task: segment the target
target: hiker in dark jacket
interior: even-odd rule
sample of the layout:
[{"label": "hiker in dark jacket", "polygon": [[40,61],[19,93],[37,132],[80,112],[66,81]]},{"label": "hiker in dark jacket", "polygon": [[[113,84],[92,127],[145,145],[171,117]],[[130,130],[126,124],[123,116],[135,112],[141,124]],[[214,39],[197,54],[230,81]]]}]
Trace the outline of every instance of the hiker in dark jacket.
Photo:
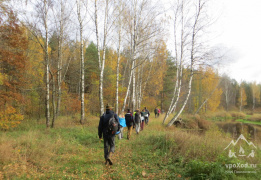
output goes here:
[{"label": "hiker in dark jacket", "polygon": [[126,124],[128,128],[127,140],[128,139],[129,140],[131,136],[132,130],[134,127],[133,115],[132,114],[130,110],[131,109],[128,109],[126,114],[125,115]]},{"label": "hiker in dark jacket", "polygon": [[145,115],[145,109],[144,109],[139,113],[141,114],[141,118],[140,131],[142,131],[144,127]]},{"label": "hiker in dark jacket", "polygon": [[145,123],[148,125],[150,113],[148,109],[146,107],[144,108],[145,110],[144,116],[145,118]]},{"label": "hiker in dark jacket", "polygon": [[138,108],[135,112],[134,119],[135,125],[136,133],[139,134],[140,128],[141,119],[141,115],[139,110]]},{"label": "hiker in dark jacket", "polygon": [[115,119],[118,123],[118,132],[120,128],[118,116],[112,111],[112,107],[108,105],[106,107],[106,111],[100,118],[100,120],[98,128],[98,133],[100,140],[103,136],[104,144],[104,152],[105,164],[109,163],[111,165],[113,164],[111,160],[112,153],[114,153],[115,149],[115,134],[110,134],[110,132],[108,132],[109,120],[114,116]]},{"label": "hiker in dark jacket", "polygon": [[155,115],[155,119],[158,115],[158,111],[157,106],[154,111]]}]

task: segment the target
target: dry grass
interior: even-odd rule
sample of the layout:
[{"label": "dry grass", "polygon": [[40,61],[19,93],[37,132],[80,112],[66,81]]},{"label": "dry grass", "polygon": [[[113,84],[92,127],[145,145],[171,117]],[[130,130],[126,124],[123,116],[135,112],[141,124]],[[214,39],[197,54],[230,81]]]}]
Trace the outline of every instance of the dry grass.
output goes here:
[{"label": "dry grass", "polygon": [[230,113],[225,111],[219,111],[221,112],[217,112],[207,113],[205,116],[208,118],[217,118],[228,119],[232,117]]},{"label": "dry grass", "polygon": [[234,118],[245,118],[246,116],[246,114],[242,112],[238,112],[232,111],[234,112],[230,112],[231,116]]},{"label": "dry grass", "polygon": [[197,114],[195,115],[186,115],[184,116],[183,114],[182,118],[185,123],[185,128],[190,129],[197,129],[206,130],[210,129],[213,125],[214,124],[210,121],[208,121],[202,118],[201,117],[201,116]]},{"label": "dry grass", "polygon": [[247,119],[251,121],[261,122],[261,114],[255,114],[253,115],[249,118]]},{"label": "dry grass", "polygon": [[189,160],[197,158],[198,159],[210,161],[215,161],[218,156],[218,155],[222,155],[224,153],[224,149],[231,139],[227,138],[224,138],[224,135],[216,128],[214,128],[209,130],[206,134],[202,134],[193,132],[188,132],[176,129],[174,133],[168,133],[167,135],[167,139],[170,140],[174,140],[176,146],[173,146],[172,148],[173,153],[184,158],[185,161],[189,161]]},{"label": "dry grass", "polygon": [[[55,177],[55,179],[72,179],[92,177],[91,179],[98,179],[108,172],[107,179],[120,179],[120,175],[114,177],[115,172],[120,174],[127,172],[118,170],[121,166],[115,166],[115,169],[104,169],[102,158],[103,154],[103,148],[97,136],[98,117],[87,117],[87,121],[84,126],[80,126],[76,116],[74,120],[70,117],[63,117],[56,120],[56,129],[46,129],[42,127],[38,128],[32,127],[27,130],[14,131],[9,133],[2,133],[0,137],[0,179],[51,179]],[[159,162],[173,158],[182,157],[185,163],[195,159],[199,159],[205,161],[216,161],[219,156],[223,154],[227,157],[224,147],[228,145],[231,140],[231,136],[229,136],[224,132],[220,131],[213,123],[205,120],[198,115],[192,116],[183,116],[182,118],[187,124],[185,125],[191,129],[177,128],[174,126],[168,127],[162,126],[163,114],[158,118],[151,118],[148,126],[136,137],[134,132],[132,141],[125,141],[117,142],[117,149],[120,142],[122,148],[127,151],[132,151],[131,146],[123,144],[131,143],[135,148],[139,146],[148,149],[138,151],[150,156],[157,157]],[[125,162],[135,168],[138,162],[134,161],[129,164],[128,163],[131,158],[126,158],[122,156],[123,152],[118,154],[121,162]],[[148,157],[146,157],[149,162],[149,171],[153,167],[157,174],[158,170],[156,163]],[[138,154],[134,156],[138,159],[142,158]],[[136,178],[130,174],[126,178]],[[198,128],[204,129],[204,132],[198,130]],[[145,167],[143,163],[139,167]],[[159,149],[160,158],[157,154]],[[164,156],[160,153],[164,151]],[[44,124],[44,120],[40,123]],[[57,175],[52,176],[53,173]]]}]

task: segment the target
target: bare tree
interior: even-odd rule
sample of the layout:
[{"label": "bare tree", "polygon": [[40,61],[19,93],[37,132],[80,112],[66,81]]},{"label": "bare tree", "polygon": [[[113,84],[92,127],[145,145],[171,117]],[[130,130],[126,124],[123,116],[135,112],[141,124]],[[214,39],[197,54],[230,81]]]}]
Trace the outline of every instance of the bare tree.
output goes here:
[{"label": "bare tree", "polygon": [[43,18],[45,30],[45,43],[44,48],[45,54],[46,72],[46,126],[49,127],[50,125],[50,108],[49,103],[50,89],[49,72],[49,63],[48,46],[49,37],[48,34],[48,22],[47,24],[48,18],[48,5],[47,0],[44,0],[44,9]]},{"label": "bare tree", "polygon": [[175,109],[179,100],[180,96],[181,88],[182,84],[183,68],[185,50],[185,46],[186,38],[184,34],[185,32],[184,21],[184,4],[183,0],[181,4],[177,3],[175,4],[174,11],[174,41],[176,61],[176,81],[171,102],[167,112],[163,120],[163,125],[171,112],[175,111]]},{"label": "bare tree", "polygon": [[[128,35],[129,35],[127,40],[130,45],[131,57],[132,65],[131,72],[131,76],[129,76],[133,79],[128,81],[131,82],[132,80],[132,109],[135,110],[140,101],[142,100],[136,97],[137,91],[140,91],[139,84],[139,79],[137,80],[136,74],[140,71],[136,69],[147,60],[149,59],[148,57],[151,53],[151,49],[156,49],[155,46],[149,47],[152,43],[149,43],[154,41],[154,44],[157,44],[158,39],[156,39],[162,35],[162,30],[160,27],[160,20],[159,15],[161,14],[160,7],[158,3],[153,4],[149,1],[145,0],[131,0],[128,2],[129,8],[126,13],[125,20],[127,23],[125,29]],[[139,62],[137,61],[140,59],[144,59]],[[157,12],[155,10],[157,5]],[[125,98],[126,100],[127,94]],[[129,91],[126,92],[129,93]]]},{"label": "bare tree", "polygon": [[124,6],[122,1],[121,0],[117,3],[119,4],[116,4],[117,8],[117,15],[116,15],[118,20],[116,21],[118,21],[117,25],[118,33],[118,39],[117,56],[117,67],[116,84],[116,114],[118,114],[119,110],[119,78],[120,62],[121,45],[122,37],[122,27],[123,23],[122,21],[122,17],[121,13],[123,12]]},{"label": "bare tree", "polygon": [[[24,20],[23,22],[28,29],[35,38],[40,45],[44,52],[45,73],[45,85],[46,83],[45,92],[46,92],[45,97],[45,107],[46,127],[49,128],[50,126],[50,66],[48,49],[49,45],[49,15],[49,11],[52,4],[50,0],[44,0],[42,1],[37,1],[32,4],[32,8],[33,7],[35,11],[31,13],[33,13],[35,18],[32,18],[30,13],[30,17],[29,19],[29,15],[24,17],[23,16]],[[44,42],[41,40],[44,39]],[[27,1],[26,4],[27,6]]]},{"label": "bare tree", "polygon": [[81,1],[79,0],[77,0],[77,12],[79,25],[80,31],[80,53],[81,69],[81,116],[80,123],[83,124],[85,116],[84,99],[84,63],[83,46],[83,20],[81,14]]},{"label": "bare tree", "polygon": [[109,0],[106,0],[105,3],[104,19],[103,40],[102,53],[102,57],[101,59],[100,52],[100,45],[99,41],[100,35],[99,36],[98,18],[98,13],[97,4],[97,0],[95,0],[95,24],[96,34],[97,46],[97,50],[99,62],[100,76],[99,87],[99,91],[100,109],[100,114],[101,116],[104,112],[103,92],[103,81],[104,75],[105,59],[107,34],[108,34],[107,28],[108,24],[108,12]]},{"label": "bare tree", "polygon": [[[186,57],[190,59],[189,71],[190,71],[189,75],[188,88],[187,92],[185,96],[185,99],[180,109],[170,121],[167,126],[171,126],[173,124],[183,111],[186,105],[190,95],[191,91],[192,82],[194,73],[195,63],[200,60],[204,59],[206,52],[199,51],[201,48],[201,43],[199,42],[199,38],[202,32],[206,26],[206,24],[204,24],[202,20],[202,16],[204,15],[204,11],[206,3],[206,1],[202,0],[198,0],[195,6],[191,6],[196,8],[194,8],[194,10],[188,12],[192,14],[191,18],[187,18],[185,23],[185,27],[189,27],[189,31],[186,32],[185,36],[191,38],[191,40],[187,42],[185,42],[188,47],[187,47],[189,51],[189,57]],[[182,2],[182,9],[185,9],[184,5],[190,5],[189,3],[184,0]],[[185,2],[186,4],[183,3]]]}]

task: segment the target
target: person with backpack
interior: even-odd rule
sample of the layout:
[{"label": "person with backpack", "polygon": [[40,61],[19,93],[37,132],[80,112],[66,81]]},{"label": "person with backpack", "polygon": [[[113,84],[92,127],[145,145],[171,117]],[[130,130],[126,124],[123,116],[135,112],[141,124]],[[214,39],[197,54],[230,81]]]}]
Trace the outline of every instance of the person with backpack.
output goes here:
[{"label": "person with backpack", "polygon": [[120,130],[118,134],[118,136],[119,140],[123,138],[123,131],[125,126],[126,128],[126,122],[125,118],[123,114],[122,113],[119,117]]},{"label": "person with backpack", "polygon": [[134,127],[134,123],[133,116],[130,110],[131,109],[128,109],[126,114],[125,115],[126,125],[128,129],[127,138],[129,141],[131,136],[132,130]]},{"label": "person with backpack", "polygon": [[137,134],[139,134],[140,129],[141,117],[139,109],[137,109],[135,115],[134,115],[135,129]]},{"label": "person with backpack", "polygon": [[146,125],[148,125],[150,113],[148,109],[145,107],[144,106],[145,113],[144,111],[144,116]]},{"label": "person with backpack", "polygon": [[140,114],[141,114],[141,122],[140,126],[141,132],[144,128],[144,126],[145,116],[144,118],[146,111],[145,113],[145,109],[144,108]]},{"label": "person with backpack", "polygon": [[155,115],[155,119],[156,118],[158,114],[158,111],[157,106],[154,111]]},{"label": "person with backpack", "polygon": [[111,160],[112,153],[116,152],[115,151],[115,136],[116,132],[120,129],[118,116],[112,111],[112,107],[108,105],[106,107],[106,111],[100,118],[98,129],[98,135],[101,140],[103,136],[104,144],[104,151],[105,165],[109,162],[110,166],[111,165],[113,164]]}]

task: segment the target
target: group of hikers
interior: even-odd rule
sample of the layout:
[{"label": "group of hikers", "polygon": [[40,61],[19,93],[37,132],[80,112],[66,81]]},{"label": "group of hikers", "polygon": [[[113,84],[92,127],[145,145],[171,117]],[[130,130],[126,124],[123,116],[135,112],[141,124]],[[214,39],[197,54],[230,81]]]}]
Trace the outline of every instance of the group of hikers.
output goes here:
[{"label": "group of hikers", "polygon": [[114,153],[115,149],[115,137],[118,133],[118,138],[121,139],[123,138],[123,133],[124,127],[128,127],[127,138],[129,141],[132,133],[132,129],[136,128],[135,129],[137,135],[140,131],[144,130],[145,123],[148,126],[150,113],[149,111],[146,107],[141,111],[138,109],[133,112],[133,113],[128,109],[126,114],[122,113],[118,116],[118,115],[114,113],[111,106],[107,105],[106,107],[106,111],[100,118],[98,129],[98,135],[101,140],[103,137],[104,145],[104,150],[105,166],[108,162],[111,166],[113,164],[111,160],[112,154]]},{"label": "group of hikers", "polygon": [[157,117],[159,117],[160,113],[163,113],[164,113],[164,110],[162,110],[162,112],[161,111],[160,109],[156,107],[154,110],[155,115],[155,119]]}]

